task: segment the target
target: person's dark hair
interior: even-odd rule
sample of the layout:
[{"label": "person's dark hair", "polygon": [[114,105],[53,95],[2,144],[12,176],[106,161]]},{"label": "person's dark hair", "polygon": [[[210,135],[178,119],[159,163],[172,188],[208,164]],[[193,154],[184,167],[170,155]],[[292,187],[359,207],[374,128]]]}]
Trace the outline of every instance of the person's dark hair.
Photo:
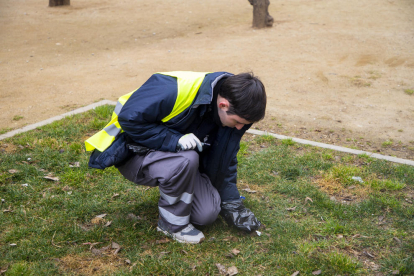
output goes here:
[{"label": "person's dark hair", "polygon": [[264,84],[252,73],[243,73],[231,76],[224,80],[224,81],[220,88],[219,95],[229,101],[230,107],[226,114],[234,114],[239,116],[244,119],[253,123],[264,119],[267,99]]}]

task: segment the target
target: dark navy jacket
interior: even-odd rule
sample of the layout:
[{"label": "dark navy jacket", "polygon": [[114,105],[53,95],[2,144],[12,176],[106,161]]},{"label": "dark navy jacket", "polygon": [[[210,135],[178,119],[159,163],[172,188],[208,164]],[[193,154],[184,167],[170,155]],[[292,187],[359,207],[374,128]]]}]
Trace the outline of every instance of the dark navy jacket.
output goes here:
[{"label": "dark navy jacket", "polygon": [[[208,73],[202,83],[192,104],[182,112],[163,124],[162,119],[172,112],[177,96],[177,83],[176,78],[160,74],[155,74],[130,96],[118,116],[118,121],[128,138],[141,145],[155,150],[175,152],[178,141],[183,135],[187,134],[189,129],[193,129],[196,121],[206,115],[210,108],[213,97],[213,88],[220,78],[231,76],[231,74],[224,72]],[[211,145],[207,150],[200,155],[200,170],[206,174],[219,192],[222,202],[239,199],[240,195],[236,186],[237,180],[237,153],[239,149],[241,137],[251,125],[247,125],[240,129],[218,126],[208,140]],[[104,152],[112,150],[109,148]]]}]

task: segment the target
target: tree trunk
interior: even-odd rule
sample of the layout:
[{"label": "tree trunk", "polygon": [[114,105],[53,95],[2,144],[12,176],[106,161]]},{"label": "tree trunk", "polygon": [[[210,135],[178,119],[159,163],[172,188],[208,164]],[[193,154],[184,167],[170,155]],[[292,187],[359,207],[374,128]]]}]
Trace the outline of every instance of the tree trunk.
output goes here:
[{"label": "tree trunk", "polygon": [[70,5],[70,0],[49,0],[49,7],[51,7],[63,5]]},{"label": "tree trunk", "polygon": [[268,7],[270,4],[269,0],[248,0],[253,7],[253,25],[252,23],[253,28],[260,28],[271,27],[273,24],[274,20],[272,16],[268,13]]}]

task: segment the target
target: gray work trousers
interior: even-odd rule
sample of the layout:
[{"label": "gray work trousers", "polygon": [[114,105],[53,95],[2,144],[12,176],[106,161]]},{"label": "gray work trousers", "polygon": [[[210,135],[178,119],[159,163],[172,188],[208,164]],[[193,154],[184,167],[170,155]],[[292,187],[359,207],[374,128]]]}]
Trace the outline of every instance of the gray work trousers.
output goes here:
[{"label": "gray work trousers", "polygon": [[220,206],[221,200],[218,191],[214,188],[209,179],[206,175],[199,172],[199,157],[197,152],[190,150],[176,153],[157,151],[152,151],[144,156],[135,155],[124,164],[118,168],[122,175],[129,180],[137,184],[155,187],[159,186],[160,198],[158,203],[160,219],[164,220],[172,232],[177,232],[186,227],[190,222],[194,224],[201,225],[209,224],[215,221],[220,211]]}]

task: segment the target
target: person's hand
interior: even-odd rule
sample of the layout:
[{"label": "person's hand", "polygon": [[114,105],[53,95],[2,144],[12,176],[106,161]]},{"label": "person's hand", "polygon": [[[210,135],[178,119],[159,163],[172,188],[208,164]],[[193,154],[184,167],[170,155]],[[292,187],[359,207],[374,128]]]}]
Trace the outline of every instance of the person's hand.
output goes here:
[{"label": "person's hand", "polygon": [[196,148],[197,147],[199,152],[202,152],[203,149],[201,141],[192,133],[190,133],[181,137],[178,142],[177,146],[182,150],[191,150]]},{"label": "person's hand", "polygon": [[249,209],[244,206],[241,200],[236,200],[229,202],[222,202],[221,207],[221,215],[229,225],[232,225],[242,230],[247,231],[253,231],[258,229],[261,225],[260,221],[258,221],[253,212]]}]

